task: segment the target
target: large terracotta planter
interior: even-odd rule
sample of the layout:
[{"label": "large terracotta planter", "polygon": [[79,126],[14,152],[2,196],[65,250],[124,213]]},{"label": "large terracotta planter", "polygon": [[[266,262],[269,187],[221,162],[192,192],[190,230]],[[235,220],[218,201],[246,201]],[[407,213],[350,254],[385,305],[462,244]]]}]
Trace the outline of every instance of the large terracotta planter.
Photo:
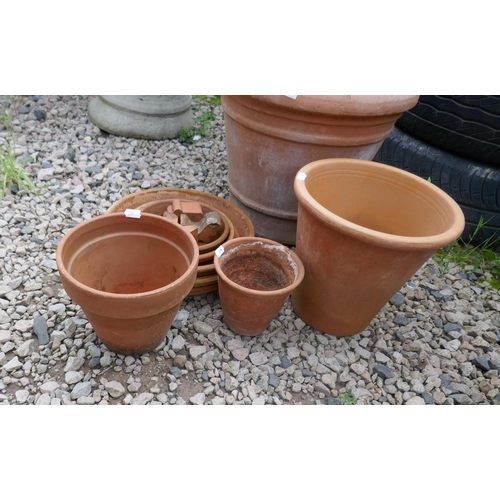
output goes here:
[{"label": "large terracotta planter", "polygon": [[122,213],[99,216],[79,224],[64,235],[57,249],[57,264],[63,285],[70,298],[81,307],[101,341],[110,349],[119,353],[137,355],[151,350],[161,343],[169,329],[183,299],[188,295],[195,281],[198,262],[198,247],[193,237],[176,224],[156,215],[144,214],[138,219],[127,217]]},{"label": "large terracotta planter", "polygon": [[267,328],[283,306],[290,293],[300,284],[304,276],[304,269],[302,263],[295,253],[288,248],[276,242],[267,239],[252,237],[243,237],[228,241],[216,251],[214,262],[219,280],[219,294],[225,322],[233,332],[247,336],[254,336],[260,334]]},{"label": "large terracotta planter", "polygon": [[346,159],[329,159],[311,163],[301,169],[295,179],[295,192],[299,202],[296,251],[305,266],[305,279],[292,295],[293,307],[301,319],[315,328],[326,333],[340,336],[356,334],[364,329],[388,301],[438,249],[451,243],[460,235],[464,227],[464,216],[456,202],[439,188],[416,176],[396,168],[369,161]]},{"label": "large terracotta planter", "polygon": [[246,212],[252,221],[257,235],[291,245],[295,243],[297,215],[297,201],[294,195],[293,183],[295,175],[300,168],[313,161],[327,158],[344,157],[372,160],[384,139],[390,135],[396,121],[402,113],[416,105],[419,95],[391,95],[297,96],[295,100],[285,96],[225,96],[221,98],[225,116],[225,129],[228,164],[228,182],[231,200]]}]

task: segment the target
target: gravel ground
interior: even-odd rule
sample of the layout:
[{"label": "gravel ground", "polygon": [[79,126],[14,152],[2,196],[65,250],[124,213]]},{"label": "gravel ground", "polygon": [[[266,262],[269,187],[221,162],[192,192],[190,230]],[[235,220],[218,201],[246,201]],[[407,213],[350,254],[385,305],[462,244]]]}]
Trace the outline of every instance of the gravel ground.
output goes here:
[{"label": "gravel ground", "polygon": [[[215,114],[206,136],[187,146],[176,141],[147,141],[115,137],[102,132],[86,118],[89,96],[11,96],[0,100],[0,117],[8,107],[15,110],[13,125],[19,159],[30,156],[36,160],[25,168],[37,186],[39,196],[9,192],[0,201],[0,404],[82,404],[193,404],[197,405],[274,404],[432,404],[497,404],[500,400],[500,292],[489,285],[487,272],[451,264],[445,269],[436,259],[430,259],[406,286],[401,289],[361,334],[341,339],[312,329],[295,315],[289,299],[267,331],[255,338],[242,337],[231,332],[225,324],[217,292],[185,299],[165,341],[153,352],[138,357],[118,355],[108,350],[99,340],[79,307],[70,300],[62,287],[55,262],[56,246],[65,232],[78,223],[104,213],[113,202],[134,191],[160,186],[197,189],[228,198],[226,179],[227,168],[222,108],[194,100],[195,116],[211,111]],[[0,123],[0,145],[9,134]]]}]

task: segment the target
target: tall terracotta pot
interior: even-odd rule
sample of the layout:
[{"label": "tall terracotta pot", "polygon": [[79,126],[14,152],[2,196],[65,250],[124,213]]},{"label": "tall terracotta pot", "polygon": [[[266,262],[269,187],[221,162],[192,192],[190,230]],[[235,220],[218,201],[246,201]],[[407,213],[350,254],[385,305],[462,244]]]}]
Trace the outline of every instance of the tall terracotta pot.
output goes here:
[{"label": "tall terracotta pot", "polygon": [[283,306],[290,293],[299,285],[304,276],[304,268],[298,256],[288,248],[272,240],[254,237],[240,237],[224,243],[216,252],[214,262],[219,281],[219,293],[224,319],[229,328],[236,333],[247,336],[259,335],[267,328]]},{"label": "tall terracotta pot", "polygon": [[451,243],[461,234],[465,223],[463,213],[455,201],[440,189],[419,177],[396,168],[369,161],[349,159],[328,159],[310,163],[300,170],[295,179],[295,192],[299,201],[296,251],[305,266],[305,279],[292,295],[293,307],[301,319],[318,330],[338,336],[353,335],[363,330],[387,302],[438,249]]},{"label": "tall terracotta pot", "polygon": [[157,215],[144,214],[138,219],[126,217],[124,213],[102,215],[79,224],[65,234],[58,246],[56,256],[59,272],[64,288],[73,301],[80,305],[101,341],[110,349],[119,353],[137,355],[151,350],[158,346],[166,335],[183,299],[188,295],[195,281],[199,255],[196,240],[177,224]]},{"label": "tall terracotta pot", "polygon": [[225,129],[228,164],[228,183],[232,202],[244,210],[253,222],[257,235],[287,244],[295,244],[297,215],[297,201],[294,195],[293,184],[295,175],[300,168],[313,161],[327,158],[344,157],[372,160],[384,139],[390,135],[396,121],[403,112],[413,107],[418,101],[418,95],[389,95],[299,96],[294,99],[284,96],[231,96],[223,95],[222,100],[225,117]]}]

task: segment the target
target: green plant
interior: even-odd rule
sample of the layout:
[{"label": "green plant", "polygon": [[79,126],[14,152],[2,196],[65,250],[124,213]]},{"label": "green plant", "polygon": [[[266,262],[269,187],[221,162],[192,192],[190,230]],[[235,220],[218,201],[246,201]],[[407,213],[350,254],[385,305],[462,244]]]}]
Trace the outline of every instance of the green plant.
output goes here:
[{"label": "green plant", "polygon": [[[33,182],[24,169],[25,166],[34,160],[30,157],[24,160],[19,160],[16,155],[15,151],[16,147],[13,130],[13,122],[14,108],[10,107],[0,113],[0,120],[8,134],[6,141],[6,145],[0,145],[0,197],[5,196],[8,188],[13,184],[17,185],[19,191],[32,191],[38,196],[36,188]],[[11,102],[15,102],[19,99],[15,95]]]},{"label": "green plant", "polygon": [[196,134],[195,129],[193,128],[187,129],[184,127],[181,129],[177,138],[179,142],[184,143],[191,143],[193,142],[193,138]]},{"label": "green plant", "polygon": [[195,122],[200,124],[199,129],[198,127],[198,132],[202,137],[206,136],[206,133],[208,128],[210,124],[216,117],[212,112],[206,112],[199,118],[194,118]]},{"label": "green plant", "polygon": [[357,399],[352,393],[351,389],[350,389],[345,393],[343,394],[338,396],[338,398],[343,405],[352,405],[356,404],[357,400]]},{"label": "green plant", "polygon": [[182,143],[191,144],[201,137],[206,137],[208,133],[208,130],[211,124],[216,118],[216,116],[213,111],[213,108],[221,104],[221,96],[195,96],[195,102],[192,107],[194,112],[199,112],[201,107],[196,104],[198,103],[209,104],[211,110],[204,112],[201,116],[197,116],[193,118],[195,125],[191,128],[182,128],[177,138]]},{"label": "green plant", "polygon": [[213,106],[217,106],[221,105],[221,96],[216,95],[216,96],[197,95],[195,98],[203,102],[207,102],[211,105]]},{"label": "green plant", "polygon": [[234,364],[231,360],[231,363],[230,361],[227,367],[227,371],[230,373],[232,373],[234,369]]},{"label": "green plant", "polygon": [[7,141],[7,147],[0,145],[0,196],[5,196],[7,190],[10,185],[15,184],[17,185],[20,191],[33,191],[36,195],[37,193],[36,187],[31,179],[24,169],[24,166],[31,162],[31,158],[21,161],[15,156],[15,145],[13,141]]},{"label": "green plant", "polygon": [[182,128],[178,136],[178,140],[183,143],[187,143],[192,144],[195,140],[196,136],[203,137],[207,136],[207,131],[211,123],[216,117],[211,111],[205,113],[200,117],[192,118],[196,125],[190,129]]},{"label": "green plant", "polygon": [[435,253],[442,276],[447,273],[451,262],[463,266],[470,265],[475,269],[479,269],[483,272],[487,270],[491,273],[492,277],[490,284],[496,288],[500,288],[500,255],[497,250],[500,246],[500,237],[491,236],[480,244],[475,246],[471,244],[480,230],[487,222],[481,217],[477,226],[472,235],[470,235],[467,241],[462,238]]}]

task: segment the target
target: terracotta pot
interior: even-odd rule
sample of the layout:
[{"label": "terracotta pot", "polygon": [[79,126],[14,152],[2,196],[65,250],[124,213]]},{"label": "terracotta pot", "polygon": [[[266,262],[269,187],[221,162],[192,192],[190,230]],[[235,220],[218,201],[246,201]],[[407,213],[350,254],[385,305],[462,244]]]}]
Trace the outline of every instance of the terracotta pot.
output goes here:
[{"label": "terracotta pot", "polygon": [[296,100],[285,96],[221,96],[225,115],[225,131],[228,162],[228,182],[232,202],[244,210],[253,222],[257,235],[291,245],[295,243],[297,212],[297,201],[294,195],[293,184],[295,175],[300,168],[313,161],[326,158],[345,157],[372,160],[384,139],[390,135],[396,121],[402,113],[416,105],[419,96],[415,95],[363,95],[345,95],[341,96],[297,96]]},{"label": "terracotta pot", "polygon": [[57,248],[56,259],[63,286],[71,299],[81,307],[101,341],[110,349],[118,353],[137,355],[151,350],[158,346],[166,335],[183,299],[187,296],[195,281],[198,261],[198,248],[195,240],[178,225],[160,216],[143,213],[139,219],[128,218],[122,213],[102,215],[79,224],[65,234]]},{"label": "terracotta pot", "polygon": [[262,238],[247,237],[233,239],[227,242],[216,251],[214,262],[219,281],[219,294],[225,322],[233,332],[247,336],[254,336],[263,332],[280,311],[289,295],[300,283],[304,276],[304,268],[298,256],[288,248],[274,241]]},{"label": "terracotta pot", "polygon": [[419,177],[396,168],[369,161],[346,159],[329,159],[311,163],[300,170],[295,179],[295,192],[299,201],[296,251],[304,264],[306,274],[302,283],[292,295],[293,307],[302,320],[320,331],[339,336],[352,335],[362,331],[390,299],[438,249],[451,243],[461,234],[465,223],[463,213],[455,201],[440,189]]}]

